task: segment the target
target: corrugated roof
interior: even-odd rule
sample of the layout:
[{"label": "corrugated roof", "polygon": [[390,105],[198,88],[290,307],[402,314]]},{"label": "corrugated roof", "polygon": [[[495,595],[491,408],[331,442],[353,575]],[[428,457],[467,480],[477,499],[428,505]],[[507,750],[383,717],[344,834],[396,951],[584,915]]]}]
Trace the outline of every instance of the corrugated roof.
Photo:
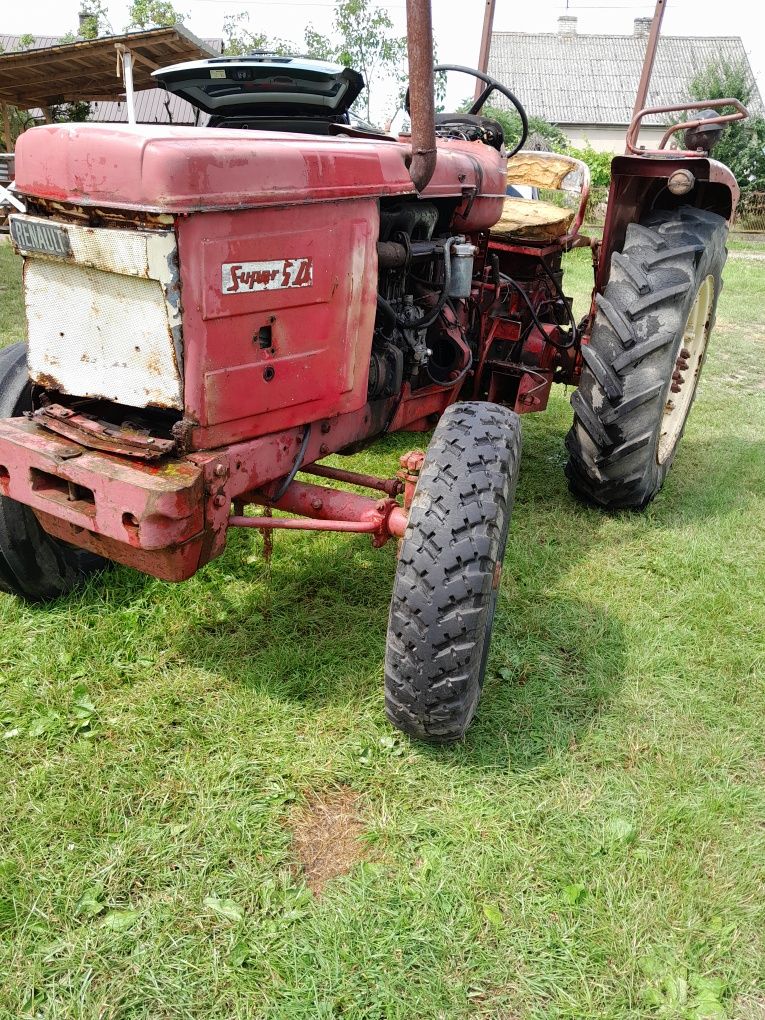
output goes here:
[{"label": "corrugated roof", "polygon": [[[53,46],[59,43],[61,37],[43,36],[31,36],[6,35],[0,34],[0,52],[14,52],[19,50]],[[22,45],[21,39],[33,40],[27,45]]]},{"label": "corrugated roof", "polygon": [[[184,100],[160,88],[135,92],[135,105],[136,119],[137,123],[158,124],[205,125],[209,116],[194,108]],[[110,123],[117,122],[127,122],[127,110],[125,102],[101,102],[91,102],[89,121]]]},{"label": "corrugated roof", "polygon": [[[512,89],[531,114],[555,124],[629,125],[646,49],[646,38],[637,36],[581,34],[499,32],[492,35],[488,72]],[[662,36],[659,40],[647,106],[672,105],[688,100],[688,84],[693,75],[714,61],[724,60],[733,64],[743,63],[747,68],[753,87],[753,98],[749,105],[750,113],[763,113],[763,105],[740,37],[680,37]],[[495,92],[490,101],[503,106],[510,105]],[[667,118],[646,118],[646,123],[660,123]]]}]

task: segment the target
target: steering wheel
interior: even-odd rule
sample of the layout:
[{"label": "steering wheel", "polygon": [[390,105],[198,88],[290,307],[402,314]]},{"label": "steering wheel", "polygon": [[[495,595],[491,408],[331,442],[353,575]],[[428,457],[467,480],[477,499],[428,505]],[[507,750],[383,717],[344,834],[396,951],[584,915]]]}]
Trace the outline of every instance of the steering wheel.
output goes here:
[{"label": "steering wheel", "polygon": [[[451,124],[469,126],[475,126],[477,116],[495,89],[507,98],[518,113],[522,127],[521,138],[514,148],[507,154],[509,159],[523,148],[528,136],[528,119],[525,109],[515,95],[498,81],[477,69],[460,65],[437,65],[434,69],[434,73],[452,71],[469,74],[485,83],[486,87],[471,106],[466,114],[454,113],[444,113],[436,115],[436,125],[442,125]],[[406,107],[409,111],[409,96],[407,91]]]}]

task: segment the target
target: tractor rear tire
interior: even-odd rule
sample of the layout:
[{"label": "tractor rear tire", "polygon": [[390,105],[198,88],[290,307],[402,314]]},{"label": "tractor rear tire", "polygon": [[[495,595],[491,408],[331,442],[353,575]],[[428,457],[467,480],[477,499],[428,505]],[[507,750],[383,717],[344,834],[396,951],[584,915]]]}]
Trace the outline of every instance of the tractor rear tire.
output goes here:
[{"label": "tractor rear tire", "polygon": [[722,216],[690,207],[654,213],[642,224],[629,224],[623,249],[612,256],[610,278],[603,295],[597,297],[598,308],[589,345],[582,348],[584,363],[579,386],[572,398],[575,420],[565,442],[570,457],[565,469],[571,490],[586,502],[611,510],[643,510],[659,492],[674,459],[696,391],[714,321],[726,254],[727,225]]},{"label": "tractor rear tire", "polygon": [[519,418],[514,412],[492,403],[464,402],[449,406],[436,428],[423,463],[400,552],[389,619],[385,669],[386,713],[393,724],[410,736],[437,743],[456,741],[464,735],[478,706],[485,673],[502,565],[520,463],[521,439]]},{"label": "tractor rear tire", "polygon": [[[70,591],[88,575],[107,566],[107,561],[91,553],[78,549],[50,536],[43,530],[33,512],[26,505],[0,495],[0,590],[31,602],[45,602],[59,597]],[[17,343],[0,351],[0,418],[16,417],[31,409],[31,386],[28,378],[25,343]]]}]

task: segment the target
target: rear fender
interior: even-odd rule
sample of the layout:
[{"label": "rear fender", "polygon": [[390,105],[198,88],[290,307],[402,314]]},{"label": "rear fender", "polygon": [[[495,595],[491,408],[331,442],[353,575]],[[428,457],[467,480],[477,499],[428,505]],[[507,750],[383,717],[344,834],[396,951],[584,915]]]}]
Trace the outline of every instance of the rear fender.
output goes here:
[{"label": "rear fender", "polygon": [[[740,193],[735,177],[727,167],[717,161],[704,157],[653,158],[649,156],[616,156],[612,162],[612,175],[602,242],[600,249],[595,292],[602,293],[608,281],[612,251],[622,249],[628,224],[642,221],[649,212],[660,209],[672,209],[687,205],[717,213],[730,223],[734,217]],[[687,195],[674,196],[667,187],[669,176],[681,169],[692,173],[697,183]]]}]

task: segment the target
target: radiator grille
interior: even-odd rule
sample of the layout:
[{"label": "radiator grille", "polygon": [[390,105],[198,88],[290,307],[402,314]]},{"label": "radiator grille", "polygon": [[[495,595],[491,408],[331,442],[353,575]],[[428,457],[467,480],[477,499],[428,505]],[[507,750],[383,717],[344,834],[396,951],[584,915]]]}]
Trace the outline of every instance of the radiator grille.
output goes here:
[{"label": "radiator grille", "polygon": [[98,397],[132,406],[182,407],[180,381],[162,288],[159,281],[117,274],[52,260],[31,259],[26,269],[25,282],[29,339],[29,366],[31,376],[41,385],[78,396]]},{"label": "radiator grille", "polygon": [[25,256],[24,288],[28,328],[30,377],[43,386],[76,396],[101,398],[136,407],[183,408],[181,322],[178,294],[175,237],[169,232],[151,234],[117,229],[92,229],[66,224],[73,254],[67,258],[20,249]]}]

